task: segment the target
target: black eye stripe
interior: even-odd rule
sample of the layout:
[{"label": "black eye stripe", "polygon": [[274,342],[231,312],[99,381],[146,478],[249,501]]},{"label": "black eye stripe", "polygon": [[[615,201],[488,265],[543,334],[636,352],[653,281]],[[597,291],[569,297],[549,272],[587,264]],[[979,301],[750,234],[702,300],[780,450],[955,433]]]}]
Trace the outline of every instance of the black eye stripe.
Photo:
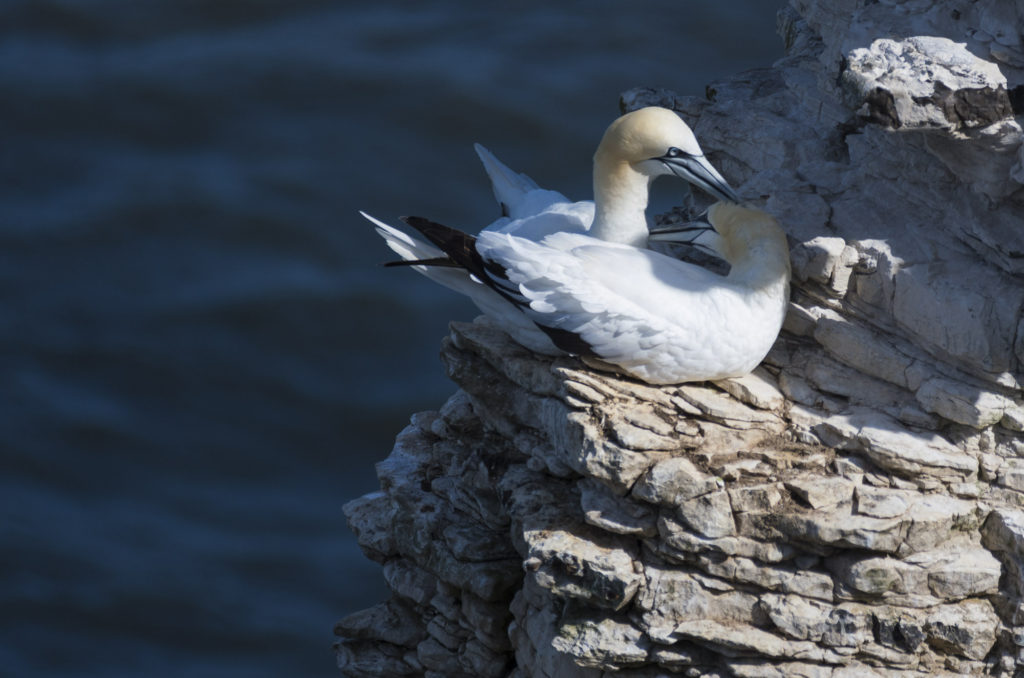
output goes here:
[{"label": "black eye stripe", "polygon": [[670,147],[662,158],[677,158],[681,157],[692,158],[704,158],[703,154],[699,153],[691,153],[684,151],[677,147]]}]

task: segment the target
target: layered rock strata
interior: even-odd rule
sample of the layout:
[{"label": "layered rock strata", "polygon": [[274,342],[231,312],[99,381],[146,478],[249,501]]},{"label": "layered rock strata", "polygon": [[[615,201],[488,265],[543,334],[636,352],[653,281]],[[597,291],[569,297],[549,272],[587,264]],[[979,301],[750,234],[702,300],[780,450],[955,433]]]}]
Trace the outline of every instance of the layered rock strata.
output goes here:
[{"label": "layered rock strata", "polygon": [[381,563],[393,598],[339,622],[339,665],[351,676],[751,676],[1024,675],[1024,374],[1024,154],[1019,114],[1024,82],[1023,11],[1014,2],[793,2],[779,17],[789,54],[776,65],[710,87],[707,98],[680,97],[666,91],[636,90],[623,95],[627,109],[658,102],[681,111],[725,175],[781,221],[791,238],[795,288],[785,329],[762,367],[747,378],[659,388],[591,369],[570,358],[552,360],[530,354],[485,321],[454,325],[441,355],[459,389],[439,412],[416,415],[378,471],[382,489],[345,506],[365,554]]}]

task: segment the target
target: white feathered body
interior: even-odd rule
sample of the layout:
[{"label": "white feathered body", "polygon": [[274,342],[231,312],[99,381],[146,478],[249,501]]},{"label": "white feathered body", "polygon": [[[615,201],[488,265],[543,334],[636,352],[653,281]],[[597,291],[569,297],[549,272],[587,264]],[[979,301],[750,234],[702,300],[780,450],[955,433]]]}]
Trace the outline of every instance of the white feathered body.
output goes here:
[{"label": "white feathered body", "polygon": [[[487,227],[475,239],[474,248],[484,262],[502,274],[481,273],[486,281],[462,268],[432,265],[412,265],[418,272],[467,296],[519,343],[536,352],[552,355],[564,353],[551,338],[553,332],[574,334],[597,360],[649,383],[661,384],[718,379],[748,373],[766,356],[780,331],[788,301],[789,263],[785,236],[775,220],[762,212],[727,203],[718,203],[709,210],[709,220],[718,233],[718,250],[733,268],[726,277],[648,249],[598,239],[587,234],[594,218],[594,202],[570,202],[556,192],[539,189],[528,177],[514,173],[479,146],[478,150],[494,185],[495,194],[507,215]],[[442,258],[447,255],[438,247],[364,214],[395,252],[407,261]]]},{"label": "white feathered body", "polygon": [[517,309],[495,293],[494,297],[505,304],[488,303],[487,314],[506,325],[512,310],[535,321],[532,325],[523,325],[514,338],[533,349],[547,353],[559,353],[537,323],[578,335],[600,359],[648,383],[674,383],[715,379],[749,373],[760,363],[773,344],[781,328],[788,301],[788,275],[771,276],[760,285],[752,286],[740,275],[721,276],[700,267],[648,250],[601,242],[582,234],[553,235],[538,243],[506,234],[482,233],[477,246],[483,257],[506,265],[510,288],[528,301],[528,308]]}]

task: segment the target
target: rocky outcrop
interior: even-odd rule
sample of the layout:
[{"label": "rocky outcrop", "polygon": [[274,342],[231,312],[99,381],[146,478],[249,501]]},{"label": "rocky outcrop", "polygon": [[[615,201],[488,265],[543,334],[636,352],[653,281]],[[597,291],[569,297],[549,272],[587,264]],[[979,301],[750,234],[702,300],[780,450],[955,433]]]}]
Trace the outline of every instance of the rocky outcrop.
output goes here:
[{"label": "rocky outcrop", "polygon": [[779,17],[789,54],[776,65],[710,87],[706,100],[643,89],[623,95],[626,108],[660,102],[683,113],[726,176],[778,218],[791,237],[795,289],[784,331],[762,367],[746,378],[659,388],[588,368],[573,359],[544,359],[519,347],[485,321],[454,325],[441,354],[459,390],[438,412],[416,415],[378,471],[382,489],[345,506],[365,554],[381,563],[393,598],[339,622],[339,665],[352,676],[702,676],[1024,675],[1024,374],[1024,150],[1019,117],[1024,81],[1024,10],[1011,1],[888,3],[794,1]]}]

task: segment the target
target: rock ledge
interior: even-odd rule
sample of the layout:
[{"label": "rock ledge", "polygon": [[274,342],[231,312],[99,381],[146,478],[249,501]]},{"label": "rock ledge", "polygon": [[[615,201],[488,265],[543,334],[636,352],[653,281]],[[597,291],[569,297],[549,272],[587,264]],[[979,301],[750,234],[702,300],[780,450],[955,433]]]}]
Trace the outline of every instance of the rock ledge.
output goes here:
[{"label": "rock ledge", "polygon": [[707,100],[639,89],[622,96],[625,108],[655,103],[675,108],[689,120],[715,163],[751,198],[777,217],[791,238],[795,288],[784,331],[763,365],[746,378],[659,388],[587,368],[573,359],[546,359],[520,348],[485,320],[453,324],[441,355],[458,390],[438,412],[416,414],[378,470],[381,490],[351,502],[344,509],[366,555],[382,564],[392,599],[339,621],[338,664],[348,676],[518,677],[661,676],[819,677],[985,675],[1024,676],[1024,376],[1024,140],[1016,107],[1024,96],[1024,9],[1010,1],[894,3],[795,0],[779,16],[789,55],[776,64],[709,87]]}]

